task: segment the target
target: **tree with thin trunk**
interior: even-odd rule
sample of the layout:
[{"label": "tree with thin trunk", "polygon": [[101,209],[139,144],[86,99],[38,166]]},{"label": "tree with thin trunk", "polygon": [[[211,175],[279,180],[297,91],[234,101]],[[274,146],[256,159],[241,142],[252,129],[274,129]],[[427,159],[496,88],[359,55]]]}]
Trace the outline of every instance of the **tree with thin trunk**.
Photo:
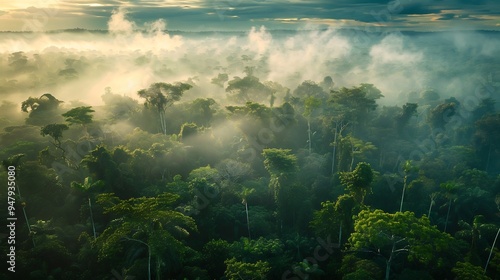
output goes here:
[{"label": "tree with thin trunk", "polygon": [[334,136],[334,140],[331,144],[332,148],[332,163],[331,174],[333,175],[335,172],[335,163],[336,155],[337,143],[337,139],[341,139],[342,138],[342,134],[345,129],[349,124],[348,122],[344,124],[344,122],[342,121],[336,121],[335,124]]},{"label": "tree with thin trunk", "polygon": [[65,155],[65,151],[62,147],[61,139],[63,135],[63,131],[67,130],[70,128],[65,124],[50,124],[41,128],[41,135],[44,136],[49,135],[55,141],[51,143],[58,149],[61,150],[63,159],[66,159]]},{"label": "tree with thin trunk", "polygon": [[89,211],[89,215],[91,223],[94,240],[97,238],[97,234],[95,224],[93,212],[92,200],[96,193],[102,191],[105,184],[102,180],[99,180],[95,182],[93,182],[91,177],[86,177],[84,180],[83,184],[77,183],[78,182],[73,182],[71,183],[71,187],[78,189],[84,192],[87,196]]},{"label": "tree with thin trunk", "polygon": [[245,206],[246,215],[247,223],[248,234],[250,241],[251,239],[251,235],[249,218],[248,203],[247,198],[256,190],[252,188],[246,188],[245,186],[240,194],[240,195],[242,199],[242,202]]},{"label": "tree with thin trunk", "polygon": [[428,213],[427,217],[430,219],[430,217],[433,205],[435,204],[435,200],[438,196],[439,193],[437,192],[435,192],[429,195],[431,201],[430,202]]},{"label": "tree with thin trunk", "polygon": [[311,125],[310,120],[311,122],[311,116],[314,110],[320,107],[321,103],[321,100],[312,96],[305,98],[304,105],[305,109],[304,112],[304,116],[305,116],[307,120],[308,130],[308,149],[310,155],[312,151],[312,136]]},{"label": "tree with thin trunk", "polygon": [[456,183],[450,181],[445,183],[441,183],[440,186],[444,193],[444,195],[448,200],[448,207],[444,228],[444,233],[445,231],[446,233],[448,224],[451,207],[453,199],[455,199],[458,188],[456,184]]},{"label": "tree with thin trunk", "polygon": [[165,113],[167,108],[171,106],[174,102],[180,100],[184,92],[193,87],[189,84],[183,83],[170,84],[168,83],[160,83],[152,83],[147,89],[142,89],[138,91],[138,95],[146,100],[145,103],[146,106],[155,108],[159,115],[160,126],[161,128],[161,132],[166,135],[167,133],[167,127]]},{"label": "tree with thin trunk", "polygon": [[484,273],[486,273],[487,269],[488,266],[491,259],[491,257],[493,253],[493,251],[495,247],[498,237],[500,233],[500,228],[499,228],[496,235],[490,251],[489,256],[484,269]]},{"label": "tree with thin trunk", "polygon": [[403,204],[404,202],[405,192],[407,188],[408,184],[408,175],[416,168],[411,164],[411,160],[407,160],[403,165],[404,178],[403,179],[403,188],[400,206],[399,212],[402,212]]}]

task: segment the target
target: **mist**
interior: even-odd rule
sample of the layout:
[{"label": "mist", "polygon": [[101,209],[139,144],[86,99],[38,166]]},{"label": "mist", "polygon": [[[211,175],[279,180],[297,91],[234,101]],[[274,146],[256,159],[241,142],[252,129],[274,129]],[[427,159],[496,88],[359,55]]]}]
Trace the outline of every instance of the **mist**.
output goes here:
[{"label": "mist", "polygon": [[177,33],[173,34],[163,31],[169,28],[164,20],[149,23],[140,28],[133,22],[128,20],[124,9],[114,12],[108,23],[109,32],[90,32],[84,31],[45,33],[0,33],[0,69],[3,74],[0,86],[3,99],[17,102],[49,92],[65,102],[78,101],[94,106],[102,104],[101,96],[107,86],[115,93],[137,99],[136,92],[155,82],[189,82],[195,86],[183,100],[187,101],[199,97],[212,97],[225,103],[225,90],[210,83],[219,73],[227,74],[230,81],[234,76],[244,77],[245,67],[253,67],[253,74],[261,80],[276,82],[292,90],[305,80],[320,82],[326,76],[331,76],[336,87],[349,87],[364,83],[371,83],[381,90],[384,97],[379,102],[383,104],[402,103],[401,96],[431,88],[435,90],[444,98],[451,96],[460,97],[471,94],[479,81],[491,75],[498,77],[494,65],[498,63],[500,39],[497,33],[463,32],[410,33],[370,34],[354,30],[323,29],[319,30],[301,30],[292,32],[267,30],[263,27],[256,27],[246,32]]}]

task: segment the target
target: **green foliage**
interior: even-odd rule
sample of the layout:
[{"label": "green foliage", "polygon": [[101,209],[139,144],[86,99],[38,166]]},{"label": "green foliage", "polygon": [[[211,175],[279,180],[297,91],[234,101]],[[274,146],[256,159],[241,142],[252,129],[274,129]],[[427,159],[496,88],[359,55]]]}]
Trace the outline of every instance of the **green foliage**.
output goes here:
[{"label": "green foliage", "polygon": [[[149,255],[156,259],[157,274],[163,265],[167,270],[171,270],[177,266],[175,260],[180,258],[186,249],[179,239],[187,237],[192,232],[198,230],[193,219],[181,213],[171,209],[172,204],[177,200],[178,196],[167,192],[156,197],[131,198],[126,200],[122,200],[110,193],[97,195],[97,202],[104,207],[104,213],[108,213],[112,215],[116,218],[106,230],[97,238],[96,243],[99,249],[99,259],[102,261],[116,258],[118,254],[122,253],[126,245],[132,246],[132,244],[138,243],[146,245]],[[170,255],[170,258],[162,259],[165,255]],[[147,261],[151,267],[151,257]]]},{"label": "green foliage", "polygon": [[228,98],[233,101],[239,103],[243,103],[252,100],[261,101],[263,100],[272,93],[272,90],[265,85],[256,77],[252,75],[248,75],[243,78],[235,77],[228,82],[228,86],[226,88],[226,92],[228,92]]},{"label": "green foliage", "polygon": [[92,108],[91,106],[82,106],[80,107],[74,108],[70,110],[63,114],[62,115],[69,124],[71,125],[75,124],[86,125],[92,122],[92,117],[91,113],[95,112]]},{"label": "green foliage", "polygon": [[370,193],[371,189],[370,184],[372,183],[374,175],[371,167],[368,163],[360,162],[352,172],[340,172],[340,178],[341,182],[352,195],[358,203],[363,203],[365,198],[366,194]]},{"label": "green foliage", "polygon": [[287,175],[291,174],[296,171],[297,167],[297,160],[296,156],[291,153],[291,150],[287,149],[276,149],[264,149],[263,151],[264,161],[264,165],[266,169],[272,176],[282,175]]},{"label": "green foliage", "polygon": [[44,136],[48,135],[52,137],[56,143],[60,144],[60,140],[62,137],[63,131],[67,130],[70,128],[65,124],[50,124],[41,128],[41,135]]},{"label": "green foliage", "polygon": [[235,259],[236,258],[232,258],[225,261],[227,267],[224,276],[229,280],[262,280],[267,279],[267,274],[271,269],[268,263],[264,261],[258,261],[254,263],[240,262]]},{"label": "green foliage", "polygon": [[[441,263],[439,253],[450,249],[453,243],[453,239],[450,235],[440,232],[435,226],[431,226],[427,217],[416,218],[413,212],[398,212],[394,214],[386,213],[380,210],[362,210],[358,215],[355,221],[354,231],[349,240],[352,249],[357,250],[369,250],[374,252],[378,252],[387,259],[396,251],[403,251],[407,252],[407,256],[410,261],[414,260],[428,265],[432,262],[437,263]],[[390,249],[395,244],[396,248]]]},{"label": "green foliage", "polygon": [[485,280],[492,279],[486,276],[485,276],[482,268],[471,264],[466,262],[457,262],[455,267],[451,270],[456,275],[456,279],[459,280]]},{"label": "green foliage", "polygon": [[428,116],[428,121],[431,127],[431,128],[444,130],[445,126],[453,115],[455,114],[457,107],[455,103],[444,103],[437,106],[431,110]]}]

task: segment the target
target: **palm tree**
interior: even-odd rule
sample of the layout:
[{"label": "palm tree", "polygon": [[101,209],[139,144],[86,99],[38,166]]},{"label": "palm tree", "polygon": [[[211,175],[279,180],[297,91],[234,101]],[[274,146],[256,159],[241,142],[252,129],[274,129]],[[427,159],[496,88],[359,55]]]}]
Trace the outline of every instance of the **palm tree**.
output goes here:
[{"label": "palm tree", "polygon": [[448,200],[448,207],[446,219],[445,221],[444,232],[446,232],[448,223],[451,206],[453,199],[455,198],[456,192],[458,189],[456,183],[450,181],[445,183],[441,183],[440,186],[443,190],[444,191],[444,195]]},{"label": "palm tree", "polygon": [[409,160],[408,160],[403,164],[404,177],[403,182],[404,180],[402,196],[400,206],[399,212],[402,212],[403,205],[405,193],[407,185],[408,174],[409,174],[412,169],[411,161]]}]

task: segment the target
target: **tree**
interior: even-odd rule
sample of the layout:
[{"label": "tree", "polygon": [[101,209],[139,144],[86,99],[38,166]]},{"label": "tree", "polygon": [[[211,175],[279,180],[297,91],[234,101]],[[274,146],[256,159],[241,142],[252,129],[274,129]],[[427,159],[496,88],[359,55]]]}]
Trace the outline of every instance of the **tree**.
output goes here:
[{"label": "tree", "polygon": [[417,111],[418,105],[417,103],[405,103],[402,108],[403,110],[401,114],[396,117],[396,127],[397,131],[401,134],[403,129],[408,123],[412,117],[416,115]]},{"label": "tree", "polygon": [[59,121],[60,115],[57,119],[58,114],[57,113],[60,103],[64,103],[59,100],[49,93],[45,93],[38,98],[29,97],[29,98],[21,103],[21,110],[24,112],[29,113],[29,118],[25,121],[29,124],[36,125],[43,125],[47,123],[52,122]]},{"label": "tree", "polygon": [[402,212],[403,205],[405,193],[407,186],[408,175],[409,175],[411,171],[415,170],[415,169],[414,165],[413,167],[410,160],[407,160],[403,165],[404,178],[403,179],[403,189],[402,194],[400,207],[399,211]]},{"label": "tree", "polygon": [[[277,206],[281,224],[286,220],[287,214],[292,213],[293,217],[291,221],[295,222],[296,209],[298,209],[298,205],[293,204],[297,202],[291,197],[292,189],[296,189],[297,185],[293,185],[293,177],[298,168],[297,161],[297,157],[288,149],[276,149],[264,149],[262,154],[264,157],[264,166],[269,173],[271,178],[270,179],[269,186],[271,191],[274,195],[274,200]],[[294,192],[294,194],[298,194],[300,192]]]},{"label": "tree", "polygon": [[132,198],[125,200],[121,200],[112,193],[99,194],[96,201],[104,207],[104,213],[112,214],[115,218],[112,223],[97,239],[97,243],[99,247],[99,255],[100,259],[108,258],[122,251],[124,242],[128,241],[137,242],[146,246],[148,253],[148,279],[151,279],[151,259],[154,258],[156,263],[156,278],[160,280],[162,263],[166,261],[168,267],[169,262],[173,263],[175,259],[168,260],[162,259],[162,256],[169,255],[177,259],[184,249],[184,245],[177,239],[188,236],[190,232],[198,230],[193,219],[179,212],[172,210],[173,203],[177,200],[178,196],[170,193],[164,193],[156,197],[150,197]]},{"label": "tree", "polygon": [[311,116],[314,110],[320,107],[321,103],[321,100],[312,96],[305,98],[304,105],[305,109],[304,111],[304,115],[307,119],[308,131],[308,145],[309,155],[311,152],[312,143],[311,134],[312,134],[311,129],[311,123],[310,125]]},{"label": "tree", "polygon": [[483,274],[481,267],[473,265],[473,264],[466,262],[457,262],[455,267],[451,270],[456,276],[455,280],[486,280],[491,279]]},{"label": "tree", "polygon": [[161,83],[152,83],[147,89],[142,89],[138,91],[138,95],[146,100],[145,103],[146,106],[150,106],[156,109],[159,115],[160,124],[161,128],[161,132],[166,135],[167,133],[167,128],[165,114],[166,109],[172,105],[176,101],[180,100],[184,92],[192,88],[192,85],[184,83],[180,83],[172,84],[159,82]]},{"label": "tree", "polygon": [[262,153],[264,157],[264,165],[266,169],[271,175],[270,187],[274,194],[275,200],[278,200],[280,193],[280,189],[285,184],[298,168],[297,163],[297,157],[291,153],[291,150],[287,149],[277,149],[273,148],[271,149],[264,149]]},{"label": "tree", "polygon": [[450,181],[445,183],[441,183],[440,186],[443,192],[444,192],[444,196],[448,199],[448,207],[445,224],[444,228],[444,232],[446,232],[448,224],[449,216],[451,208],[452,200],[456,198],[456,194],[458,190],[458,186],[453,182]]},{"label": "tree", "polygon": [[333,90],[329,101],[333,104],[334,108],[343,116],[343,120],[347,122],[356,123],[362,123],[368,118],[368,114],[376,109],[377,105],[375,99],[367,97],[367,93],[366,88],[362,86],[358,87],[349,88],[343,87],[338,90]]},{"label": "tree", "polygon": [[362,204],[364,203],[364,199],[367,193],[371,192],[371,188],[370,186],[373,179],[373,171],[370,165],[364,162],[360,162],[352,172],[340,172],[340,178],[341,182],[355,199],[358,203]]},{"label": "tree", "polygon": [[211,83],[219,86],[220,87],[224,87],[224,83],[228,81],[228,74],[224,73],[219,73],[217,77],[212,78]]},{"label": "tree", "polygon": [[489,256],[484,269],[484,273],[486,273],[487,269],[489,264],[495,247],[498,237],[500,233],[500,227],[497,231],[494,241],[490,250]]},{"label": "tree", "polygon": [[247,198],[256,190],[252,188],[246,188],[245,186],[240,194],[240,195],[242,199],[242,202],[245,206],[246,215],[248,232],[249,239],[251,239],[250,227],[249,216],[248,207],[248,203]]},{"label": "tree", "polygon": [[473,261],[472,257],[477,257],[479,246],[480,239],[492,234],[498,229],[495,224],[486,223],[485,217],[481,215],[476,215],[471,223],[467,223],[466,221],[461,220],[457,223],[461,229],[455,233],[455,237],[464,239],[470,242],[470,250],[469,248],[470,257],[469,261]]},{"label": "tree", "polygon": [[271,268],[268,262],[264,261],[258,261],[254,263],[242,262],[236,260],[236,258],[232,258],[225,261],[225,263],[227,266],[224,276],[229,280],[262,280],[267,279],[267,275]]},{"label": "tree", "polygon": [[496,114],[492,115],[488,115],[476,122],[475,142],[479,153],[486,156],[486,163],[485,170],[488,171],[490,166],[490,163],[492,158],[492,154],[498,150],[500,146],[500,114]]},{"label": "tree", "polygon": [[65,159],[65,149],[62,148],[62,144],[60,140],[62,138],[63,134],[64,131],[69,129],[69,127],[65,124],[50,124],[41,128],[41,135],[45,137],[47,135],[48,135],[53,138],[54,142],[51,143],[56,147],[56,148],[61,150],[62,152],[62,158]]},{"label": "tree", "polygon": [[226,92],[228,92],[228,98],[233,101],[239,103],[245,103],[251,101],[255,101],[260,102],[266,100],[274,91],[268,87],[264,84],[256,77],[250,74],[244,77],[245,78],[235,77],[232,80],[228,82],[228,86],[226,88]]},{"label": "tree", "polygon": [[94,117],[90,114],[94,112],[95,112],[92,108],[91,106],[80,106],[82,107],[77,107],[70,110],[63,114],[62,115],[69,124],[72,125],[77,124],[82,126],[86,133],[87,127],[87,125],[91,123],[93,118]]},{"label": "tree", "polygon": [[72,182],[71,185],[73,188],[78,189],[82,191],[87,194],[88,198],[88,204],[92,229],[94,240],[97,238],[96,228],[95,226],[93,210],[92,205],[92,199],[95,195],[98,191],[102,191],[104,184],[104,182],[99,180],[100,181],[93,182],[91,177],[86,177],[83,183],[81,184],[76,182]]},{"label": "tree", "polygon": [[352,231],[354,222],[353,218],[358,214],[361,208],[352,195],[348,194],[340,195],[335,202],[327,201],[321,203],[322,208],[314,213],[314,217],[310,224],[314,230],[315,234],[324,238],[329,236],[338,229],[338,242],[340,249],[343,242],[343,234],[346,233],[347,237]]},{"label": "tree", "polygon": [[[2,165],[6,171],[14,171],[17,177],[18,175],[19,177],[19,171],[22,170],[21,164],[22,165],[21,161],[25,154],[18,154],[3,160],[2,161]],[[15,188],[17,191],[18,198],[21,203],[23,213],[28,230],[28,231],[31,235],[31,229],[30,225],[26,211],[26,203],[21,195],[20,185],[18,181],[15,186]],[[33,246],[35,246],[35,241],[32,235],[32,238]],[[9,169],[12,165],[15,169],[13,170],[9,170]]]},{"label": "tree", "polygon": [[435,226],[431,226],[428,218],[424,216],[418,219],[413,212],[397,212],[393,214],[387,213],[380,210],[371,211],[369,210],[362,210],[356,218],[354,226],[354,231],[348,240],[352,250],[366,252],[371,252],[386,259],[386,268],[385,279],[388,280],[390,277],[391,264],[398,255],[405,252],[409,261],[416,261],[428,265],[437,259],[437,263],[441,263],[439,253],[449,250],[453,245],[453,238],[449,235],[438,230]]},{"label": "tree", "polygon": [[444,103],[439,105],[438,105],[430,111],[429,115],[428,116],[428,121],[432,129],[445,130],[445,125],[449,122],[451,118],[456,112],[456,107],[457,107],[455,103]]}]

